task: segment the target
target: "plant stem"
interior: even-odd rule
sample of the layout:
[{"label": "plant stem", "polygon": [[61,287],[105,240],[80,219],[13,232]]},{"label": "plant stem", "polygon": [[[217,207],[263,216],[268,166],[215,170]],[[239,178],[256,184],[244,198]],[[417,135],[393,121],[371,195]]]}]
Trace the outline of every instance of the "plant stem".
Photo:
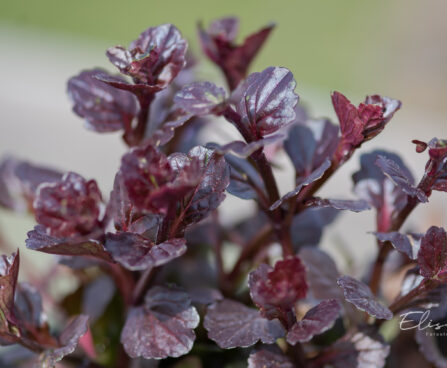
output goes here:
[{"label": "plant stem", "polygon": [[231,272],[228,276],[228,279],[233,282],[233,281],[237,280],[245,263],[250,259],[263,247],[271,242],[274,233],[271,224],[268,224],[263,227],[253,239],[244,247],[236,263]]},{"label": "plant stem", "polygon": [[440,284],[438,281],[430,279],[424,279],[419,285],[406,294],[394,301],[389,307],[389,308],[394,314],[401,311],[406,308],[406,306],[410,304],[413,300],[415,298],[423,293],[431,290],[436,287]]},{"label": "plant stem", "polygon": [[125,134],[124,138],[126,142],[130,146],[136,146],[141,143],[144,138],[146,131],[148,123],[148,119],[150,111],[150,106],[154,98],[154,94],[144,94],[138,97],[140,108],[137,119],[137,124],[135,128],[129,134]]},{"label": "plant stem", "polygon": [[259,150],[255,152],[251,155],[252,159],[256,162],[259,172],[264,181],[269,199],[272,205],[276,201],[280,198],[279,191],[277,185],[271,166],[268,162],[261,148]]},{"label": "plant stem", "polygon": [[[382,276],[383,272],[383,268],[388,255],[392,251],[393,247],[392,245],[388,240],[387,242],[379,243],[381,247],[380,248],[375,261],[369,285],[374,295],[377,295],[381,281]],[[413,197],[408,197],[408,201],[406,205],[394,218],[392,222],[388,231],[390,232],[394,231],[398,231],[402,226],[409,215],[414,209],[418,205],[419,201]]]},{"label": "plant stem", "polygon": [[156,271],[156,267],[152,267],[143,272],[136,285],[133,292],[132,302],[135,305],[139,304],[142,300],[146,291],[150,284]]}]

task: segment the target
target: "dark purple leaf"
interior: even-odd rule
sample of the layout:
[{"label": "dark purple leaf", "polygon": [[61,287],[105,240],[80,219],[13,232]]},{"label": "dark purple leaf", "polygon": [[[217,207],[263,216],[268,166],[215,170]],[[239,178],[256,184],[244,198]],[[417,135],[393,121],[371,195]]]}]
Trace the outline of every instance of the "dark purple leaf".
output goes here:
[{"label": "dark purple leaf", "polygon": [[5,158],[0,164],[0,206],[16,210],[32,210],[32,204],[35,198],[38,186],[43,183],[51,183],[59,181],[62,177],[62,173],[49,168],[35,165],[28,162],[12,158]]},{"label": "dark purple leaf", "polygon": [[295,251],[298,251],[300,247],[318,245],[319,242],[323,233],[323,229],[334,221],[339,213],[339,211],[329,208],[309,208],[294,217],[291,226],[291,233],[292,243]]},{"label": "dark purple leaf", "polygon": [[106,236],[105,248],[112,256],[114,260],[122,265],[126,268],[133,271],[140,271],[155,267],[161,266],[182,255],[186,252],[186,243],[185,239],[171,239],[159,244],[155,244],[151,241],[142,236],[135,233],[121,232],[115,234],[109,233]]},{"label": "dark purple leaf", "polygon": [[191,298],[193,304],[197,304],[206,305],[212,304],[223,299],[222,293],[218,290],[213,288],[205,287],[199,287],[188,291]]},{"label": "dark purple leaf", "polygon": [[241,118],[242,122],[251,133],[254,140],[262,139],[265,135],[270,134],[291,123],[295,118],[295,106],[298,101],[298,96],[294,92],[296,83],[291,72],[287,68],[274,67],[270,67],[259,73],[251,73],[232,95],[231,99],[235,101],[236,109]]},{"label": "dark purple leaf", "polygon": [[210,143],[207,145],[214,149],[218,153],[224,155],[229,153],[233,153],[239,157],[246,158],[258,150],[272,144],[277,143],[285,139],[285,135],[281,133],[277,133],[250,143],[248,143],[241,141],[233,141],[227,144],[221,146],[214,143]]},{"label": "dark purple leaf", "polygon": [[158,127],[159,128],[154,130],[155,124],[153,125],[149,120],[149,125],[146,130],[146,137],[149,137],[144,141],[159,146],[165,145],[174,137],[176,129],[182,126],[192,118],[192,115],[180,109],[173,109],[165,118]]},{"label": "dark purple leaf", "polygon": [[321,354],[313,361],[309,363],[309,368],[316,368],[329,366],[335,368],[384,368],[387,356],[389,355],[390,349],[389,345],[385,343],[381,337],[372,333],[365,331],[355,331],[347,333],[342,339],[337,341],[329,348]]},{"label": "dark purple leaf", "polygon": [[[198,146],[191,149],[187,156],[182,156],[175,154],[169,157],[171,164],[176,170],[183,169],[188,171],[194,161],[198,163],[200,168],[195,177],[197,183],[191,195],[189,195],[180,215],[183,219],[183,224],[189,224],[197,222],[201,220],[218,207],[225,197],[225,191],[229,183],[229,167],[224,157],[204,147]],[[194,173],[190,173],[191,177],[193,177]]]},{"label": "dark purple leaf", "polygon": [[370,205],[366,201],[362,200],[346,200],[328,199],[324,199],[316,197],[309,200],[305,202],[305,205],[310,207],[327,208],[327,207],[332,208],[339,210],[347,210],[355,212],[360,212],[371,209]]},{"label": "dark purple leaf", "polygon": [[184,110],[196,115],[203,115],[211,113],[215,111],[225,102],[226,97],[226,93],[224,89],[215,85],[215,84],[208,82],[196,82],[186,86],[174,96],[174,100],[175,104]]},{"label": "dark purple leaf", "polygon": [[50,254],[76,256],[86,256],[108,261],[112,261],[112,258],[99,241],[95,239],[99,234],[92,233],[91,236],[57,237],[48,234],[46,228],[38,224],[34,229],[27,233],[26,246],[30,249]]},{"label": "dark purple leaf", "polygon": [[334,299],[330,299],[321,302],[306,313],[302,320],[296,322],[289,331],[287,335],[287,343],[294,345],[298,342],[306,342],[310,340],[315,336],[320,334],[328,330],[332,327],[339,315],[341,310],[341,307],[338,301]]},{"label": "dark purple leaf", "polygon": [[339,276],[339,273],[335,264],[331,257],[326,253],[316,247],[304,247],[298,254],[306,268],[306,278],[308,281],[310,290],[315,298],[320,299],[329,299],[333,298],[338,299],[342,299],[342,294],[340,289],[337,284],[337,280]]},{"label": "dark purple leaf", "polygon": [[381,132],[397,110],[401,107],[400,101],[395,100],[377,95],[366,97],[365,102],[356,107],[343,95],[337,91],[332,94],[332,102],[340,124],[341,136],[341,140],[337,151],[339,160],[344,160],[351,155],[354,149],[359,147],[362,143],[375,137]]},{"label": "dark purple leaf", "polygon": [[34,203],[34,209],[37,222],[46,227],[50,235],[58,237],[68,237],[76,235],[85,235],[90,233],[99,227],[99,218],[100,212],[101,194],[95,181],[91,180],[87,181],[79,175],[71,172],[65,175],[60,181],[41,185]]},{"label": "dark purple leaf", "polygon": [[360,159],[361,165],[361,169],[352,175],[355,185],[355,191],[358,196],[365,200],[377,210],[377,223],[379,232],[387,232],[391,225],[393,213],[401,210],[407,204],[407,194],[398,186],[394,185],[392,181],[386,176],[383,173],[375,163],[379,155],[384,156],[396,162],[412,184],[414,179],[400,157],[395,154],[384,151],[374,151],[367,154],[363,154]]},{"label": "dark purple leaf", "polygon": [[7,337],[5,335],[13,334],[18,336],[11,327],[15,326],[16,320],[14,310],[14,299],[18,275],[20,260],[19,250],[16,252],[9,256],[3,255],[0,258],[0,311],[2,317],[0,321],[0,334],[2,339]]},{"label": "dark purple leaf", "polygon": [[259,341],[268,344],[272,344],[279,338],[284,337],[285,332],[281,324],[278,320],[267,320],[260,315],[259,311],[247,307],[243,304],[227,299],[210,306],[204,320],[204,326],[208,333],[208,337],[217,343],[220,347],[225,349],[237,347],[247,347],[253,345]]},{"label": "dark purple leaf", "polygon": [[201,45],[203,50],[208,57],[221,68],[226,78],[231,90],[234,90],[237,86],[246,76],[250,65],[252,61],[273,29],[274,25],[270,25],[247,37],[242,44],[238,46],[234,42],[238,32],[239,24],[238,20],[232,17],[215,20],[206,31],[199,25],[199,33]]},{"label": "dark purple leaf", "polygon": [[253,351],[250,355],[248,361],[248,368],[294,368],[293,364],[287,355],[286,355],[275,345],[268,346],[263,346],[258,349]]},{"label": "dark purple leaf", "polygon": [[178,357],[188,353],[192,348],[195,338],[194,329],[199,325],[199,316],[195,308],[191,305],[191,301],[187,293],[178,290],[155,286],[146,294],[144,305],[139,307],[133,307],[130,311],[121,334],[121,341],[127,354],[132,358],[142,357],[146,359],[161,359],[169,357]]},{"label": "dark purple leaf", "polygon": [[343,290],[346,301],[353,304],[358,309],[363,311],[376,318],[390,320],[393,316],[392,312],[389,309],[378,302],[368,286],[365,284],[349,276],[343,276],[337,279],[338,284]]},{"label": "dark purple leaf", "polygon": [[420,202],[428,202],[428,198],[422,190],[416,187],[412,183],[412,179],[408,177],[405,172],[399,166],[396,162],[383,156],[379,155],[376,161],[376,165],[380,167],[383,172],[393,183],[401,188],[404,192],[413,197],[417,197]]},{"label": "dark purple leaf", "polygon": [[14,313],[22,334],[26,334],[26,330],[39,331],[39,333],[49,334],[49,328],[47,322],[47,318],[43,311],[42,304],[42,299],[40,294],[36,288],[30,284],[21,282],[23,283],[19,283],[15,294],[14,307]]},{"label": "dark purple leaf", "polygon": [[[73,111],[79,116],[85,119],[87,128],[98,132],[109,132],[121,130],[129,130],[133,119],[136,115],[138,110],[136,97],[128,92],[117,89],[106,84],[92,77],[100,73],[106,74],[100,69],[94,69],[89,71],[84,71],[69,80],[67,87],[68,94],[73,103]],[[118,82],[125,82],[121,77],[109,76],[110,80],[114,79]]]},{"label": "dark purple leaf", "polygon": [[64,357],[72,353],[76,348],[78,344],[80,338],[87,332],[88,328],[88,316],[80,315],[73,319],[72,319],[59,337],[59,341],[60,347],[53,349],[48,349],[42,354],[40,362],[42,365],[42,367],[51,367],[55,366],[57,362],[61,361]]},{"label": "dark purple leaf", "polygon": [[284,147],[292,162],[295,167],[297,182],[308,176],[316,169],[322,165],[327,158],[331,158],[338,144],[338,127],[333,124],[328,120],[308,120],[293,125],[289,132],[288,138],[284,143]]},{"label": "dark purple leaf", "polygon": [[225,158],[230,167],[230,183],[226,190],[231,194],[242,199],[257,199],[258,195],[257,190],[259,190],[263,193],[265,193],[265,187],[262,178],[256,168],[247,160],[230,154],[226,154]]},{"label": "dark purple leaf", "polygon": [[397,250],[402,253],[407,255],[411,260],[416,260],[420,248],[421,242],[422,234],[404,234],[397,232],[391,232],[389,233],[374,233],[374,234],[380,242],[384,242],[389,241],[393,246]]},{"label": "dark purple leaf", "polygon": [[300,259],[296,256],[286,258],[277,262],[273,268],[266,264],[262,264],[254,271],[249,274],[249,282],[250,294],[253,301],[261,310],[264,316],[270,319],[276,318],[284,313],[291,311],[298,300],[305,297],[308,289],[306,278],[305,269]]},{"label": "dark purple leaf", "polygon": [[151,27],[141,33],[138,39],[132,42],[128,51],[120,46],[110,48],[107,52],[110,61],[123,73],[131,76],[136,83],[144,84],[161,88],[166,87],[178,74],[185,65],[185,60],[187,44],[176,27],[170,24],[165,24],[155,27]]},{"label": "dark purple leaf", "polygon": [[321,178],[329,167],[332,165],[329,159],[326,159],[323,164],[311,173],[306,177],[301,179],[293,190],[287,193],[283,196],[277,201],[270,206],[270,210],[273,211],[279,207],[285,202],[297,196],[303,187],[308,185]]},{"label": "dark purple leaf", "polygon": [[116,290],[114,280],[108,276],[104,275],[97,278],[86,286],[85,289],[82,300],[82,310],[83,314],[88,315],[91,323],[93,323],[101,317],[114,295]]},{"label": "dark purple leaf", "polygon": [[428,230],[424,236],[422,237],[420,249],[417,257],[421,275],[428,278],[436,277],[441,270],[447,265],[447,234],[443,228],[432,226]]}]

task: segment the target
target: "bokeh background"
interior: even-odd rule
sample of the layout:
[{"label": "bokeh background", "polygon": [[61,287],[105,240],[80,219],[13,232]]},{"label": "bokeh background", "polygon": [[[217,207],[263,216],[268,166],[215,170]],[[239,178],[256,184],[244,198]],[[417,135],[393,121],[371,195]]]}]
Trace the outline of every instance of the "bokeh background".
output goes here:
[{"label": "bokeh background", "polygon": [[[335,118],[330,101],[330,91],[339,90],[357,104],[368,94],[378,93],[403,100],[403,107],[383,133],[364,147],[363,152],[381,148],[401,152],[418,179],[424,170],[425,154],[415,154],[411,139],[428,140],[434,136],[446,138],[447,46],[447,2],[443,0],[379,0],[369,1],[347,0],[328,1],[288,0],[190,0],[134,0],[130,1],[104,0],[2,0],[0,8],[0,156],[9,154],[66,170],[72,170],[97,179],[105,194],[109,192],[121,156],[125,149],[118,134],[99,135],[85,130],[80,119],[73,114],[65,90],[66,80],[83,69],[101,66],[113,71],[104,54],[108,47],[119,44],[128,45],[145,28],[167,22],[175,24],[190,42],[190,47],[200,60],[199,77],[221,82],[221,75],[201,56],[196,35],[196,24],[226,15],[238,15],[241,20],[241,38],[269,22],[277,22],[277,27],[251,69],[260,70],[271,65],[289,67],[298,82],[297,93],[313,115]],[[324,237],[324,247],[335,255],[341,248],[345,267],[357,260],[351,272],[360,273],[375,254],[374,238],[366,232],[374,230],[373,213],[359,215],[347,214],[340,218]],[[431,224],[446,225],[446,202],[442,193],[435,193],[429,204],[417,209],[406,226],[416,231],[423,231]],[[0,228],[11,247],[24,247],[25,232],[33,227],[33,219],[0,211]],[[358,166],[358,153],[328,184],[322,193],[343,198],[352,197],[350,176]],[[27,259],[37,260],[32,267],[46,267],[44,260],[52,257],[25,252]],[[291,188],[292,184],[285,170],[278,173],[283,191]],[[236,213],[237,202],[229,201],[226,206],[227,213]]]}]

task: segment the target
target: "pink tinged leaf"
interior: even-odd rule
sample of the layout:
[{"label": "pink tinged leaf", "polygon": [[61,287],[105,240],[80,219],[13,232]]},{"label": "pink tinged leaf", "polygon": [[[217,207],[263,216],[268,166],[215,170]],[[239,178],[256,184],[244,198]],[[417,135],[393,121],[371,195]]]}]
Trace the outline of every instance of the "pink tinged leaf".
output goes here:
[{"label": "pink tinged leaf", "polygon": [[354,305],[358,309],[364,311],[375,318],[388,320],[392,319],[393,315],[391,311],[376,300],[369,287],[365,284],[349,276],[342,276],[337,281],[338,285],[342,288],[346,301]]},{"label": "pink tinged leaf", "polygon": [[271,212],[279,207],[285,202],[293,198],[298,196],[302,188],[316,181],[321,178],[331,165],[330,159],[326,159],[321,165],[306,177],[301,179],[297,184],[297,186],[291,191],[287,193],[278,200],[271,205],[269,209]]},{"label": "pink tinged leaf", "polygon": [[380,133],[401,105],[400,101],[395,100],[377,95],[367,97],[363,103],[356,107],[343,95],[338,92],[333,92],[332,97],[333,105],[340,123],[340,127],[342,138],[341,142],[338,148],[339,155],[339,159],[343,159],[345,155],[349,155],[365,141],[372,139]]},{"label": "pink tinged leaf", "polygon": [[258,311],[247,307],[243,304],[225,298],[223,301],[215,303],[209,307],[204,320],[204,326],[208,333],[208,337],[215,342],[222,348],[226,349],[238,347],[247,347],[253,345],[259,341],[268,344],[272,344],[279,338],[284,337],[285,333],[284,329],[278,320],[268,320],[262,317]]},{"label": "pink tinged leaf", "polygon": [[321,302],[307,312],[301,321],[297,321],[288,332],[287,337],[287,343],[294,345],[299,342],[306,342],[310,340],[315,336],[320,334],[332,328],[341,311],[341,307],[338,301],[334,299],[330,299]]},{"label": "pink tinged leaf", "polygon": [[98,186],[94,180],[86,180],[77,174],[71,172],[64,175],[60,181],[53,183],[45,183],[40,186],[35,200],[33,205],[37,222],[47,228],[49,233],[53,236],[60,237],[68,237],[76,235],[86,235],[98,229],[100,225],[99,218],[102,198]]},{"label": "pink tinged leaf", "polygon": [[98,355],[96,351],[92,334],[90,329],[88,329],[87,333],[84,334],[79,340],[79,345],[85,352],[88,357],[93,360],[98,358]]},{"label": "pink tinged leaf", "polygon": [[305,205],[310,207],[327,208],[327,207],[332,208],[339,210],[348,210],[354,212],[360,212],[371,209],[370,205],[366,201],[362,200],[346,200],[328,199],[324,199],[317,197],[309,200],[305,202]]},{"label": "pink tinged leaf", "polygon": [[166,156],[152,145],[146,145],[146,146],[134,148],[128,153],[123,156],[120,170],[123,180],[124,186],[131,202],[135,207],[141,210],[158,210],[153,206],[151,195],[158,190],[174,180],[176,175],[169,162]]},{"label": "pink tinged leaf", "polygon": [[421,243],[422,234],[404,234],[397,232],[392,232],[388,233],[374,233],[378,240],[382,242],[389,241],[396,250],[408,256],[412,260],[418,259],[417,258]]},{"label": "pink tinged leaf", "polygon": [[41,355],[40,360],[43,367],[51,367],[55,366],[57,362],[61,361],[64,357],[74,352],[76,348],[81,337],[87,333],[88,329],[88,316],[81,315],[72,319],[69,323],[65,328],[62,333],[59,337],[59,343],[60,347],[52,349],[48,349]]},{"label": "pink tinged leaf", "polygon": [[427,278],[431,278],[436,277],[441,270],[447,266],[447,234],[443,228],[432,226],[428,230],[424,236],[422,237],[420,249],[417,257],[421,275]]},{"label": "pink tinged leaf", "polygon": [[335,263],[329,255],[316,247],[303,247],[298,254],[306,268],[306,277],[308,281],[310,290],[315,298],[320,299],[329,299],[333,298],[337,299],[341,299],[342,295],[341,291],[336,282],[339,276],[339,273],[335,264]]},{"label": "pink tinged leaf", "polygon": [[28,249],[34,250],[46,253],[67,256],[84,256],[112,262],[114,260],[99,241],[95,239],[100,236],[103,232],[90,234],[90,236],[57,237],[48,234],[46,228],[41,225],[37,225],[34,229],[27,233],[26,245]]},{"label": "pink tinged leaf", "polygon": [[248,368],[294,368],[294,365],[287,355],[284,354],[278,346],[274,345],[268,346],[263,346],[258,349],[254,350],[250,355],[248,359]]},{"label": "pink tinged leaf", "polygon": [[362,134],[363,128],[363,123],[358,116],[357,108],[342,94],[338,92],[334,92],[331,97],[332,97],[332,103],[340,124],[340,127],[343,143],[354,147],[362,143],[364,139]]},{"label": "pink tinged leaf", "polygon": [[108,233],[106,237],[105,247],[112,256],[114,260],[126,268],[132,271],[140,271],[163,265],[180,256],[186,252],[186,243],[185,239],[171,239],[159,244],[155,244],[142,236],[135,233],[120,232],[116,234]]},{"label": "pink tinged leaf", "polygon": [[424,203],[429,201],[425,193],[420,189],[416,187],[412,184],[412,179],[407,176],[405,172],[401,169],[397,163],[392,160],[380,155],[379,155],[376,161],[376,165],[380,167],[383,172],[393,183],[401,188],[404,192],[413,197],[417,197],[418,200]]},{"label": "pink tinged leaf", "polygon": [[277,67],[270,67],[259,73],[252,73],[247,78],[233,93],[232,98],[235,102],[237,111],[241,118],[242,122],[253,135],[255,140],[260,139],[264,136],[273,133],[279,129],[291,123],[295,118],[295,107],[299,98],[294,92],[296,84],[292,74],[288,69]]},{"label": "pink tinged leaf", "polygon": [[149,290],[145,297],[144,306],[131,308],[121,334],[121,341],[127,354],[132,358],[142,357],[146,359],[163,359],[169,357],[178,357],[187,354],[192,348],[195,338],[194,329],[199,325],[199,316],[195,308],[191,305],[191,301],[187,293],[179,290],[156,286]]},{"label": "pink tinged leaf", "polygon": [[307,295],[308,285],[306,279],[306,271],[300,259],[296,256],[286,258],[277,262],[274,268],[266,264],[262,264],[254,271],[249,274],[249,282],[250,294],[253,301],[261,310],[264,316],[270,319],[276,318],[292,310],[298,300],[303,298]]},{"label": "pink tinged leaf", "polygon": [[[67,92],[73,104],[73,111],[79,116],[85,119],[87,128],[99,132],[110,132],[125,129],[129,129],[133,118],[136,116],[138,110],[136,98],[131,93],[117,89],[98,80],[94,76],[101,73],[107,74],[100,69],[92,69],[94,70],[84,71],[69,80],[67,86]],[[125,83],[124,79],[114,76],[109,76],[109,80],[114,80],[118,83]]]},{"label": "pink tinged leaf", "polygon": [[182,88],[174,97],[175,104],[184,110],[192,114],[201,115],[209,114],[215,112],[224,102],[226,97],[226,93],[224,89],[215,85],[215,84],[208,82],[196,82]]},{"label": "pink tinged leaf", "polygon": [[425,151],[427,149],[428,145],[427,143],[419,140],[412,140],[412,144],[413,142],[416,146],[416,151],[417,153],[421,153]]}]

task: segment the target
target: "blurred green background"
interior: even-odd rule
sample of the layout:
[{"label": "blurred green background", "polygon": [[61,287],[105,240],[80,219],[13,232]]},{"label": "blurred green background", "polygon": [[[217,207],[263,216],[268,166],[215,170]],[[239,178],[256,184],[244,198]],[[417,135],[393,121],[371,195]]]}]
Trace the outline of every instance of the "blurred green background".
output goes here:
[{"label": "blurred green background", "polygon": [[[293,71],[298,83],[327,90],[340,90],[347,94],[362,95],[375,92],[402,98],[401,91],[411,103],[419,103],[442,109],[447,75],[445,64],[447,51],[446,42],[447,26],[444,18],[447,11],[447,2],[443,0],[422,1],[418,0],[338,0],[334,1],[312,0],[223,0],[219,1],[201,0],[168,0],[164,1],[144,0],[119,1],[114,0],[2,0],[0,4],[0,20],[16,26],[40,29],[56,33],[60,36],[78,36],[87,40],[94,40],[105,47],[117,44],[127,45],[146,27],[166,22],[174,23],[190,41],[192,49],[197,50],[197,40],[195,30],[196,21],[202,20],[207,21],[225,15],[238,15],[241,19],[241,32],[243,36],[271,21],[277,22],[278,27],[254,65],[255,70],[270,65],[280,65],[288,67]],[[64,52],[70,45],[62,45],[60,52]]]}]

